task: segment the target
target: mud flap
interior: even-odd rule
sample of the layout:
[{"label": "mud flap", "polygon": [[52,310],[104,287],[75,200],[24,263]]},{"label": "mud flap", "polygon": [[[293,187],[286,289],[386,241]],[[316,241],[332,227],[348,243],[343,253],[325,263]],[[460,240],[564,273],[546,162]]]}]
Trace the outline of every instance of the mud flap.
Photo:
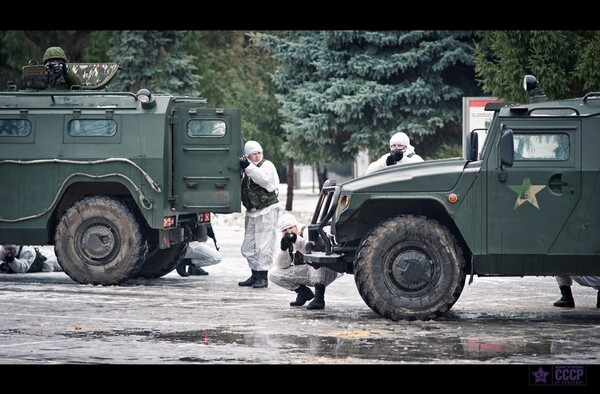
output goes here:
[{"label": "mud flap", "polygon": [[177,228],[175,229],[163,230],[159,230],[159,236],[158,245],[160,249],[165,249],[170,247],[170,245],[184,242],[184,228]]}]

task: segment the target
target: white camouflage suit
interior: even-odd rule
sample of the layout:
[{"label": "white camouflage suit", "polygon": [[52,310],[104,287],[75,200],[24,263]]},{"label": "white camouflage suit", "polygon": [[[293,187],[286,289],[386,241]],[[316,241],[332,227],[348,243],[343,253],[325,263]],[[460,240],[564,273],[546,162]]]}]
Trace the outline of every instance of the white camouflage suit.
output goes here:
[{"label": "white camouflage suit", "polygon": [[[8,264],[14,273],[27,273],[36,258],[37,253],[33,245],[20,246],[16,246],[16,251],[14,260]],[[40,253],[47,258],[43,263],[41,270],[43,272],[63,271],[58,263],[54,252],[45,247],[39,247]],[[5,247],[0,245],[0,264],[6,264],[5,260],[5,256],[7,252]]]},{"label": "white camouflage suit", "polygon": [[[422,157],[415,153],[415,148],[410,143],[409,137],[404,132],[398,132],[391,137],[389,143],[391,149],[395,149],[391,146],[399,145],[405,147],[403,158],[395,165],[399,165],[416,162],[420,162],[424,161]],[[370,164],[367,169],[367,174],[384,169],[388,167],[386,163],[387,159],[390,155],[390,153],[386,153],[377,160]]]},{"label": "white camouflage suit", "polygon": [[[307,264],[297,265],[293,265],[293,260],[288,250],[282,250],[278,247],[278,253],[275,262],[275,267],[269,273],[269,280],[281,287],[288,290],[295,291],[301,285],[314,287],[317,283],[327,286],[343,274],[339,273],[327,268],[322,268],[316,269]],[[308,242],[300,232],[304,233],[305,227],[300,224],[295,224],[299,231],[294,246],[294,251],[299,251],[303,256],[306,252],[306,246]],[[284,213],[282,217],[290,214]]]},{"label": "white camouflage suit", "polygon": [[560,276],[556,276],[555,278],[559,286],[572,286],[573,282],[574,281],[581,285],[581,286],[590,287],[600,291],[600,276],[570,276],[562,275]]},{"label": "white camouflage suit", "polygon": [[220,263],[222,259],[222,255],[217,249],[212,247],[205,241],[193,241],[188,243],[188,246],[185,253],[184,258],[191,259],[191,263],[197,267],[204,267],[214,265]]},{"label": "white camouflage suit", "polygon": [[[250,269],[254,271],[267,271],[272,268],[276,244],[277,228],[276,228],[279,217],[280,207],[278,203],[276,203],[261,209],[256,209],[246,210],[245,215],[245,231],[244,238],[241,248],[241,253],[247,261]],[[277,171],[274,165],[271,161],[265,159],[260,167],[251,161],[249,165],[244,169],[245,175],[258,185],[270,192],[276,191],[279,185],[280,181]],[[246,145],[246,149],[245,154],[247,157],[259,149],[262,153],[262,147],[257,143],[253,141],[249,141]]]}]

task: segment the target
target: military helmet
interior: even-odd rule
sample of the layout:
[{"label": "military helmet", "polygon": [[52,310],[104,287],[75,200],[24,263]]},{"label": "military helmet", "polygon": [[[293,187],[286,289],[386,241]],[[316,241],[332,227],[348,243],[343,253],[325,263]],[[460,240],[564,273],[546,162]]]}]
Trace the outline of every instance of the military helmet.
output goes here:
[{"label": "military helmet", "polygon": [[64,61],[64,62],[68,62],[66,55],[63,49],[59,47],[50,47],[45,51],[42,62],[44,63],[49,60],[52,59],[60,59]]}]

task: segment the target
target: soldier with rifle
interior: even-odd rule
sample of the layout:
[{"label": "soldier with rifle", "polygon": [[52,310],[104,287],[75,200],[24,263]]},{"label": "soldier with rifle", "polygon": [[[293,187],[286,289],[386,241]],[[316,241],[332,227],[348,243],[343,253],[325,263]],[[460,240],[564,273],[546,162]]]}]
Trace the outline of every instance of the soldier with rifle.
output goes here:
[{"label": "soldier with rifle", "polygon": [[59,47],[49,47],[45,52],[42,61],[46,69],[47,81],[48,89],[69,89],[74,85],[82,86],[83,83],[80,77],[74,72],[68,68],[67,63],[68,61],[65,53],[63,49]]}]

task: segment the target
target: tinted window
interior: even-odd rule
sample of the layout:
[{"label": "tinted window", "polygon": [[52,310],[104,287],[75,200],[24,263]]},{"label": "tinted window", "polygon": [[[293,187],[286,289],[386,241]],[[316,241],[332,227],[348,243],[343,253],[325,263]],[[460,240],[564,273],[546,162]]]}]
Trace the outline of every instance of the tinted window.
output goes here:
[{"label": "tinted window", "polygon": [[74,119],[69,122],[68,130],[68,134],[72,136],[103,136],[107,137],[114,136],[117,131],[117,122],[112,119]]},{"label": "tinted window", "polygon": [[514,133],[514,160],[568,160],[570,152],[569,143],[569,137],[566,133],[522,134]]},{"label": "tinted window", "polygon": [[0,136],[28,136],[31,132],[31,124],[29,120],[23,119],[0,119]]},{"label": "tinted window", "polygon": [[226,124],[224,121],[220,120],[193,119],[188,122],[187,132],[189,136],[194,137],[223,137],[226,133]]}]

